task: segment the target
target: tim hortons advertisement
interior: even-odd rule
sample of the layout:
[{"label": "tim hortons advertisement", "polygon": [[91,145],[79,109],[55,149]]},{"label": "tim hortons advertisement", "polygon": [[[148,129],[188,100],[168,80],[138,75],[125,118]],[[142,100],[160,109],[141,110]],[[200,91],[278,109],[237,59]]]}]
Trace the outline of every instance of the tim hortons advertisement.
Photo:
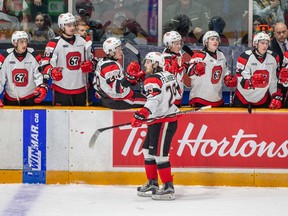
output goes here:
[{"label": "tim hortons advertisement", "polygon": [[[236,112],[217,112],[213,113],[209,112],[198,112],[184,115],[179,119],[178,128],[172,142],[170,153],[170,157],[173,167],[200,168],[288,168],[288,114],[282,113],[256,113],[252,114]],[[143,165],[143,156],[141,152],[141,147],[146,135],[147,127],[148,126],[144,125],[140,128],[133,128],[129,126],[117,128],[113,130],[113,167],[137,167]],[[115,111],[113,115],[114,124],[120,124],[124,122],[129,122],[134,112],[125,112]]]}]

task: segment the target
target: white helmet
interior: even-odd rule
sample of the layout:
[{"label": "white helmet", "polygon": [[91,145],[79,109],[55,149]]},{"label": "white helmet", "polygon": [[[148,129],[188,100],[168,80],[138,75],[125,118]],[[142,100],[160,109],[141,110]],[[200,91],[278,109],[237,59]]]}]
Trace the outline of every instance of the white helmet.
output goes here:
[{"label": "white helmet", "polygon": [[257,45],[258,44],[260,40],[268,40],[266,41],[270,42],[270,36],[267,34],[263,32],[259,32],[261,33],[256,34],[253,39],[253,46]]},{"label": "white helmet", "polygon": [[110,37],[106,39],[103,44],[103,49],[106,54],[109,54],[110,51],[115,52],[115,49],[120,46],[121,46],[121,40],[115,37]]},{"label": "white helmet", "polygon": [[203,39],[203,43],[204,47],[205,45],[208,41],[209,38],[212,37],[218,37],[219,41],[220,44],[220,37],[218,33],[219,32],[213,31],[208,31],[204,34]]},{"label": "white helmet", "polygon": [[166,32],[163,37],[163,42],[165,46],[172,46],[173,42],[177,41],[181,41],[182,39],[181,35],[176,31],[169,31],[171,32]]},{"label": "white helmet", "polygon": [[29,38],[28,34],[24,31],[16,31],[12,34],[11,41],[14,46],[14,43],[18,43],[16,42],[20,39],[24,39],[23,38],[28,40],[29,43]]},{"label": "white helmet", "polygon": [[148,59],[152,61],[152,64],[156,63],[157,62],[158,62],[158,66],[162,68],[164,67],[164,60],[165,62],[163,55],[159,52],[150,52],[147,54],[146,55],[144,60],[147,60]]},{"label": "white helmet", "polygon": [[66,23],[67,24],[72,23],[76,23],[76,20],[74,16],[70,13],[62,13],[64,14],[60,14],[58,18],[58,24],[59,28],[63,30],[63,29]]}]

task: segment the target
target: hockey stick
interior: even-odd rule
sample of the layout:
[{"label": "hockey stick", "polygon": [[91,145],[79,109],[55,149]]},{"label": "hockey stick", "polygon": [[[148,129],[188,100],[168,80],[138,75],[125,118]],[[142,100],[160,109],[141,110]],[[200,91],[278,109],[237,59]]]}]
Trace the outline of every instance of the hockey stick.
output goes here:
[{"label": "hockey stick", "polygon": [[[234,51],[232,47],[231,49],[231,69],[230,67],[231,71],[231,75],[233,75],[233,72],[234,68],[233,70],[234,66]],[[232,106],[233,96],[233,92],[231,87],[230,87],[229,102],[230,108]]]},{"label": "hockey stick", "polygon": [[21,107],[21,104],[18,93],[16,89],[16,86],[14,82],[13,85],[13,89],[15,96],[16,94],[16,99],[19,107],[20,105]]},{"label": "hockey stick", "polygon": [[185,45],[181,48],[186,52],[186,53],[192,57],[194,53],[190,48],[189,46]]},{"label": "hockey stick", "polygon": [[[138,62],[140,66],[140,70],[141,68],[141,58],[139,50],[131,44],[128,41],[125,45],[125,47],[135,54],[137,56]],[[141,81],[143,82],[139,82],[140,90],[141,93],[144,94],[144,88],[143,84],[144,80]]]},{"label": "hockey stick", "polygon": [[[88,93],[89,95],[88,88],[88,75],[89,74],[85,73],[85,83],[86,99],[86,106],[89,106],[89,97]],[[88,51],[90,48],[92,44],[92,41],[90,40],[88,41],[87,41],[84,47],[84,63],[87,59],[87,55],[86,57]]]},{"label": "hockey stick", "polygon": [[252,112],[252,103],[250,101],[248,104],[248,113],[251,114]]},{"label": "hockey stick", "polygon": [[[131,122],[128,122],[124,123],[107,127],[103,128],[100,128],[95,131],[90,139],[89,143],[89,147],[92,148],[93,148],[95,144],[97,139],[101,132],[111,129],[120,127],[125,126],[127,126],[131,124]],[[180,112],[169,114],[165,116],[155,117],[157,118],[151,118],[145,119],[145,122],[162,118],[169,117],[177,115],[180,115],[189,113],[203,110],[211,108],[211,105],[207,106],[205,106],[203,107],[197,108],[193,110],[182,111]]]},{"label": "hockey stick", "polygon": [[138,48],[136,48],[131,44],[128,42],[125,44],[125,47],[135,54],[137,56],[138,62],[141,66],[141,59],[139,50],[136,49]]}]

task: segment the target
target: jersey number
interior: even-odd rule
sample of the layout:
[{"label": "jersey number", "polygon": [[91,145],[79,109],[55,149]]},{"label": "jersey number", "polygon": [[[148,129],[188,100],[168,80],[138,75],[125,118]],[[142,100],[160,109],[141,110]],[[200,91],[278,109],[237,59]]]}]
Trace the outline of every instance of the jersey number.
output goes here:
[{"label": "jersey number", "polygon": [[168,105],[170,108],[173,104],[175,100],[175,98],[177,94],[176,84],[174,82],[172,85],[168,85],[166,88],[166,90],[169,94],[170,93],[169,103]]}]

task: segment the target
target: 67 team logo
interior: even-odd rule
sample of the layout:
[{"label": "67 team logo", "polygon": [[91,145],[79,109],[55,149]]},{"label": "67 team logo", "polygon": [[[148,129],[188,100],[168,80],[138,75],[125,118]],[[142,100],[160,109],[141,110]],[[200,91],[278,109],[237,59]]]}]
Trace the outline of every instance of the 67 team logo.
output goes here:
[{"label": "67 team logo", "polygon": [[12,75],[13,83],[16,85],[14,86],[19,86],[23,87],[27,86],[28,82],[28,71],[25,69],[21,69],[17,68],[19,69],[15,69],[12,71]]},{"label": "67 team logo", "polygon": [[79,52],[71,52],[67,54],[66,59],[67,68],[70,70],[78,70],[80,69],[81,57],[81,53]]}]

